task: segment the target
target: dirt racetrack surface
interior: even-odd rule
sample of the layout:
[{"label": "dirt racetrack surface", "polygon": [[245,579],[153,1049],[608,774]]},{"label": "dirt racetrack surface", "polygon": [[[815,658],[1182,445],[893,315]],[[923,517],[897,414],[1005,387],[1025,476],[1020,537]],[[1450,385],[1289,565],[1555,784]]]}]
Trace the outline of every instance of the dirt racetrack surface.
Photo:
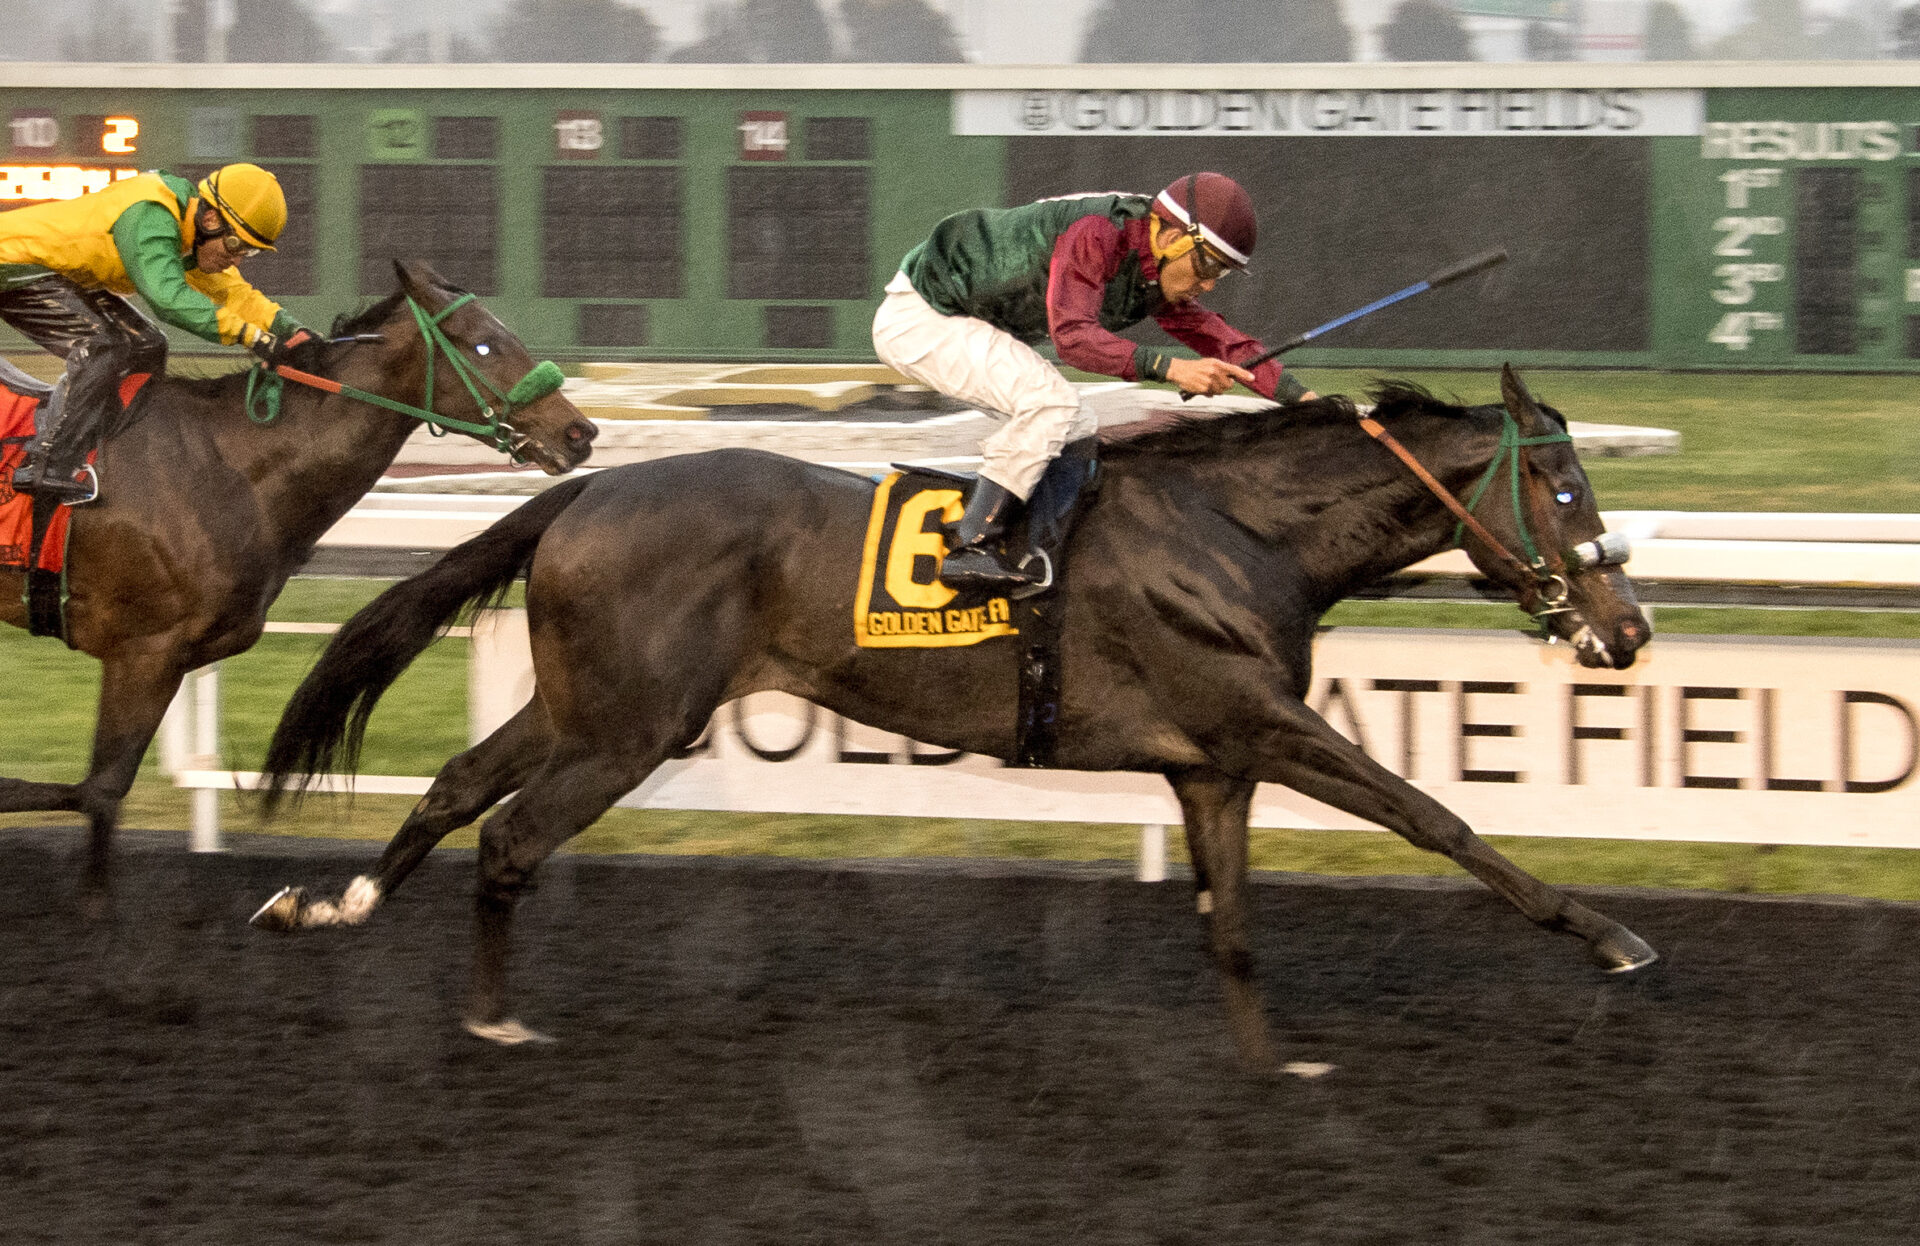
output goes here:
[{"label": "dirt racetrack surface", "polygon": [[1236,1071],[1187,885],[1141,886],[1116,869],[998,865],[833,867],[774,861],[555,858],[523,911],[515,981],[519,1017],[562,1040],[550,1047],[490,1048],[455,1028],[466,969],[471,855],[438,854],[366,928],[271,937],[245,927],[249,911],[285,882],[338,890],[374,850],[241,839],[235,855],[191,856],[176,836],[126,835],[115,921],[92,932],[72,912],[78,832],[11,831],[0,907],[0,1242],[237,1244],[818,1243],[1727,1243],[1912,1243],[1920,1217],[1920,906],[1581,892],[1656,944],[1666,960],[1634,981],[1604,979],[1571,940],[1540,933],[1475,885],[1389,885],[1264,875],[1256,890],[1261,977],[1289,1059],[1332,1064],[1325,1076],[1253,1079]]}]

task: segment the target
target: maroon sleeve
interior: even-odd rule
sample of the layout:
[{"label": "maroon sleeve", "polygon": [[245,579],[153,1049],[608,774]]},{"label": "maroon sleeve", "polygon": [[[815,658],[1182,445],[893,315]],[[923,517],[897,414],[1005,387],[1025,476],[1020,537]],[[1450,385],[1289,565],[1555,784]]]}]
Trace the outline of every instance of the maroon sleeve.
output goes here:
[{"label": "maroon sleeve", "polygon": [[1117,271],[1121,255],[1121,230],[1104,216],[1086,216],[1073,223],[1057,240],[1051,256],[1047,297],[1049,332],[1062,362],[1076,369],[1136,381],[1135,344],[1104,329],[1098,320],[1107,285]]},{"label": "maroon sleeve", "polygon": [[[1264,352],[1263,344],[1228,324],[1220,315],[1190,300],[1165,307],[1155,318],[1158,324],[1173,337],[1202,355],[1235,363],[1254,357]],[[1273,398],[1281,377],[1282,365],[1276,360],[1270,360],[1253,369],[1255,380],[1251,388],[1269,398]]]}]

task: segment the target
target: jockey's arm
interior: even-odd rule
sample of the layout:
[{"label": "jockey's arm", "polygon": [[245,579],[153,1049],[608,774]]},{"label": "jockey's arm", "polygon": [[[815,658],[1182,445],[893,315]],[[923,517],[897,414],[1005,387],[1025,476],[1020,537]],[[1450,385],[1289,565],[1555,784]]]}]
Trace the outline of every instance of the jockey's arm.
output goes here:
[{"label": "jockey's arm", "polygon": [[[1232,326],[1216,313],[1196,302],[1188,301],[1166,307],[1155,319],[1172,337],[1200,353],[1205,358],[1191,363],[1252,359],[1265,352],[1261,343]],[[1241,381],[1257,394],[1283,402],[1305,401],[1318,397],[1276,360],[1268,360],[1252,370],[1253,381]],[[1195,393],[1223,393],[1228,385],[1215,390],[1183,385]],[[1180,377],[1170,375],[1169,379],[1181,384]],[[1234,372],[1244,371],[1236,366]]]},{"label": "jockey's arm", "polygon": [[132,285],[160,320],[214,343],[251,345],[264,331],[279,339],[300,329],[299,323],[232,271],[220,274],[197,273],[199,281],[190,285],[180,252],[180,227],[176,219],[157,203],[138,203],[123,212],[112,228],[113,240]]},{"label": "jockey's arm", "polygon": [[1049,334],[1063,364],[1086,371],[1130,381],[1167,379],[1166,364],[1173,358],[1164,351],[1127,340],[1101,326],[1099,317],[1108,282],[1112,280],[1121,260],[1121,233],[1106,217],[1088,216],[1072,224],[1057,240],[1050,261],[1047,301]]}]

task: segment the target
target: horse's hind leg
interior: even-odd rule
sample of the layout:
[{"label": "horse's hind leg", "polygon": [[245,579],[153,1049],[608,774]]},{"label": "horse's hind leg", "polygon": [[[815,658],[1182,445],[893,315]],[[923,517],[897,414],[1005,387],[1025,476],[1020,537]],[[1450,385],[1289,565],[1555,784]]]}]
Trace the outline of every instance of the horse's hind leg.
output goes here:
[{"label": "horse's hind leg", "polygon": [[1253,962],[1248,935],[1248,816],[1256,784],[1212,771],[1187,771],[1168,776],[1182,809],[1189,846],[1197,876],[1206,879],[1207,912],[1212,955],[1222,981],[1230,1027],[1242,1062],[1250,1068],[1265,1070],[1276,1065],[1275,1050],[1261,997],[1253,981]]},{"label": "horse's hind leg", "polygon": [[373,873],[355,877],[338,900],[310,900],[302,887],[283,888],[254,914],[251,924],[262,929],[284,932],[313,927],[360,924],[385,900],[447,834],[464,826],[525,783],[547,760],[553,734],[544,707],[537,696],[490,736],[446,764],[385,849]]},{"label": "horse's hind leg", "polygon": [[642,756],[595,748],[575,740],[559,755],[508,804],[482,824],[475,915],[475,948],[472,980],[464,1025],[474,1035],[507,1044],[544,1038],[506,1016],[506,972],[514,910],[539,864],[568,839],[584,829],[633,788],[666,756],[666,748],[650,749]]}]

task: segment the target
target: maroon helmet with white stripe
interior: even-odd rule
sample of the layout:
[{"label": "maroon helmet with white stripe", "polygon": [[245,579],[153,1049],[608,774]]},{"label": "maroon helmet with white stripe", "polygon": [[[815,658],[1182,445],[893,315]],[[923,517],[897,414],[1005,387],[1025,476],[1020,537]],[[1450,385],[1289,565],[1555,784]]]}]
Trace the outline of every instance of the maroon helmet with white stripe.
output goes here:
[{"label": "maroon helmet with white stripe", "polygon": [[1157,195],[1152,212],[1206,244],[1207,250],[1234,270],[1245,268],[1252,258],[1257,236],[1257,220],[1251,196],[1236,181],[1218,172],[1201,172],[1180,177]]}]

